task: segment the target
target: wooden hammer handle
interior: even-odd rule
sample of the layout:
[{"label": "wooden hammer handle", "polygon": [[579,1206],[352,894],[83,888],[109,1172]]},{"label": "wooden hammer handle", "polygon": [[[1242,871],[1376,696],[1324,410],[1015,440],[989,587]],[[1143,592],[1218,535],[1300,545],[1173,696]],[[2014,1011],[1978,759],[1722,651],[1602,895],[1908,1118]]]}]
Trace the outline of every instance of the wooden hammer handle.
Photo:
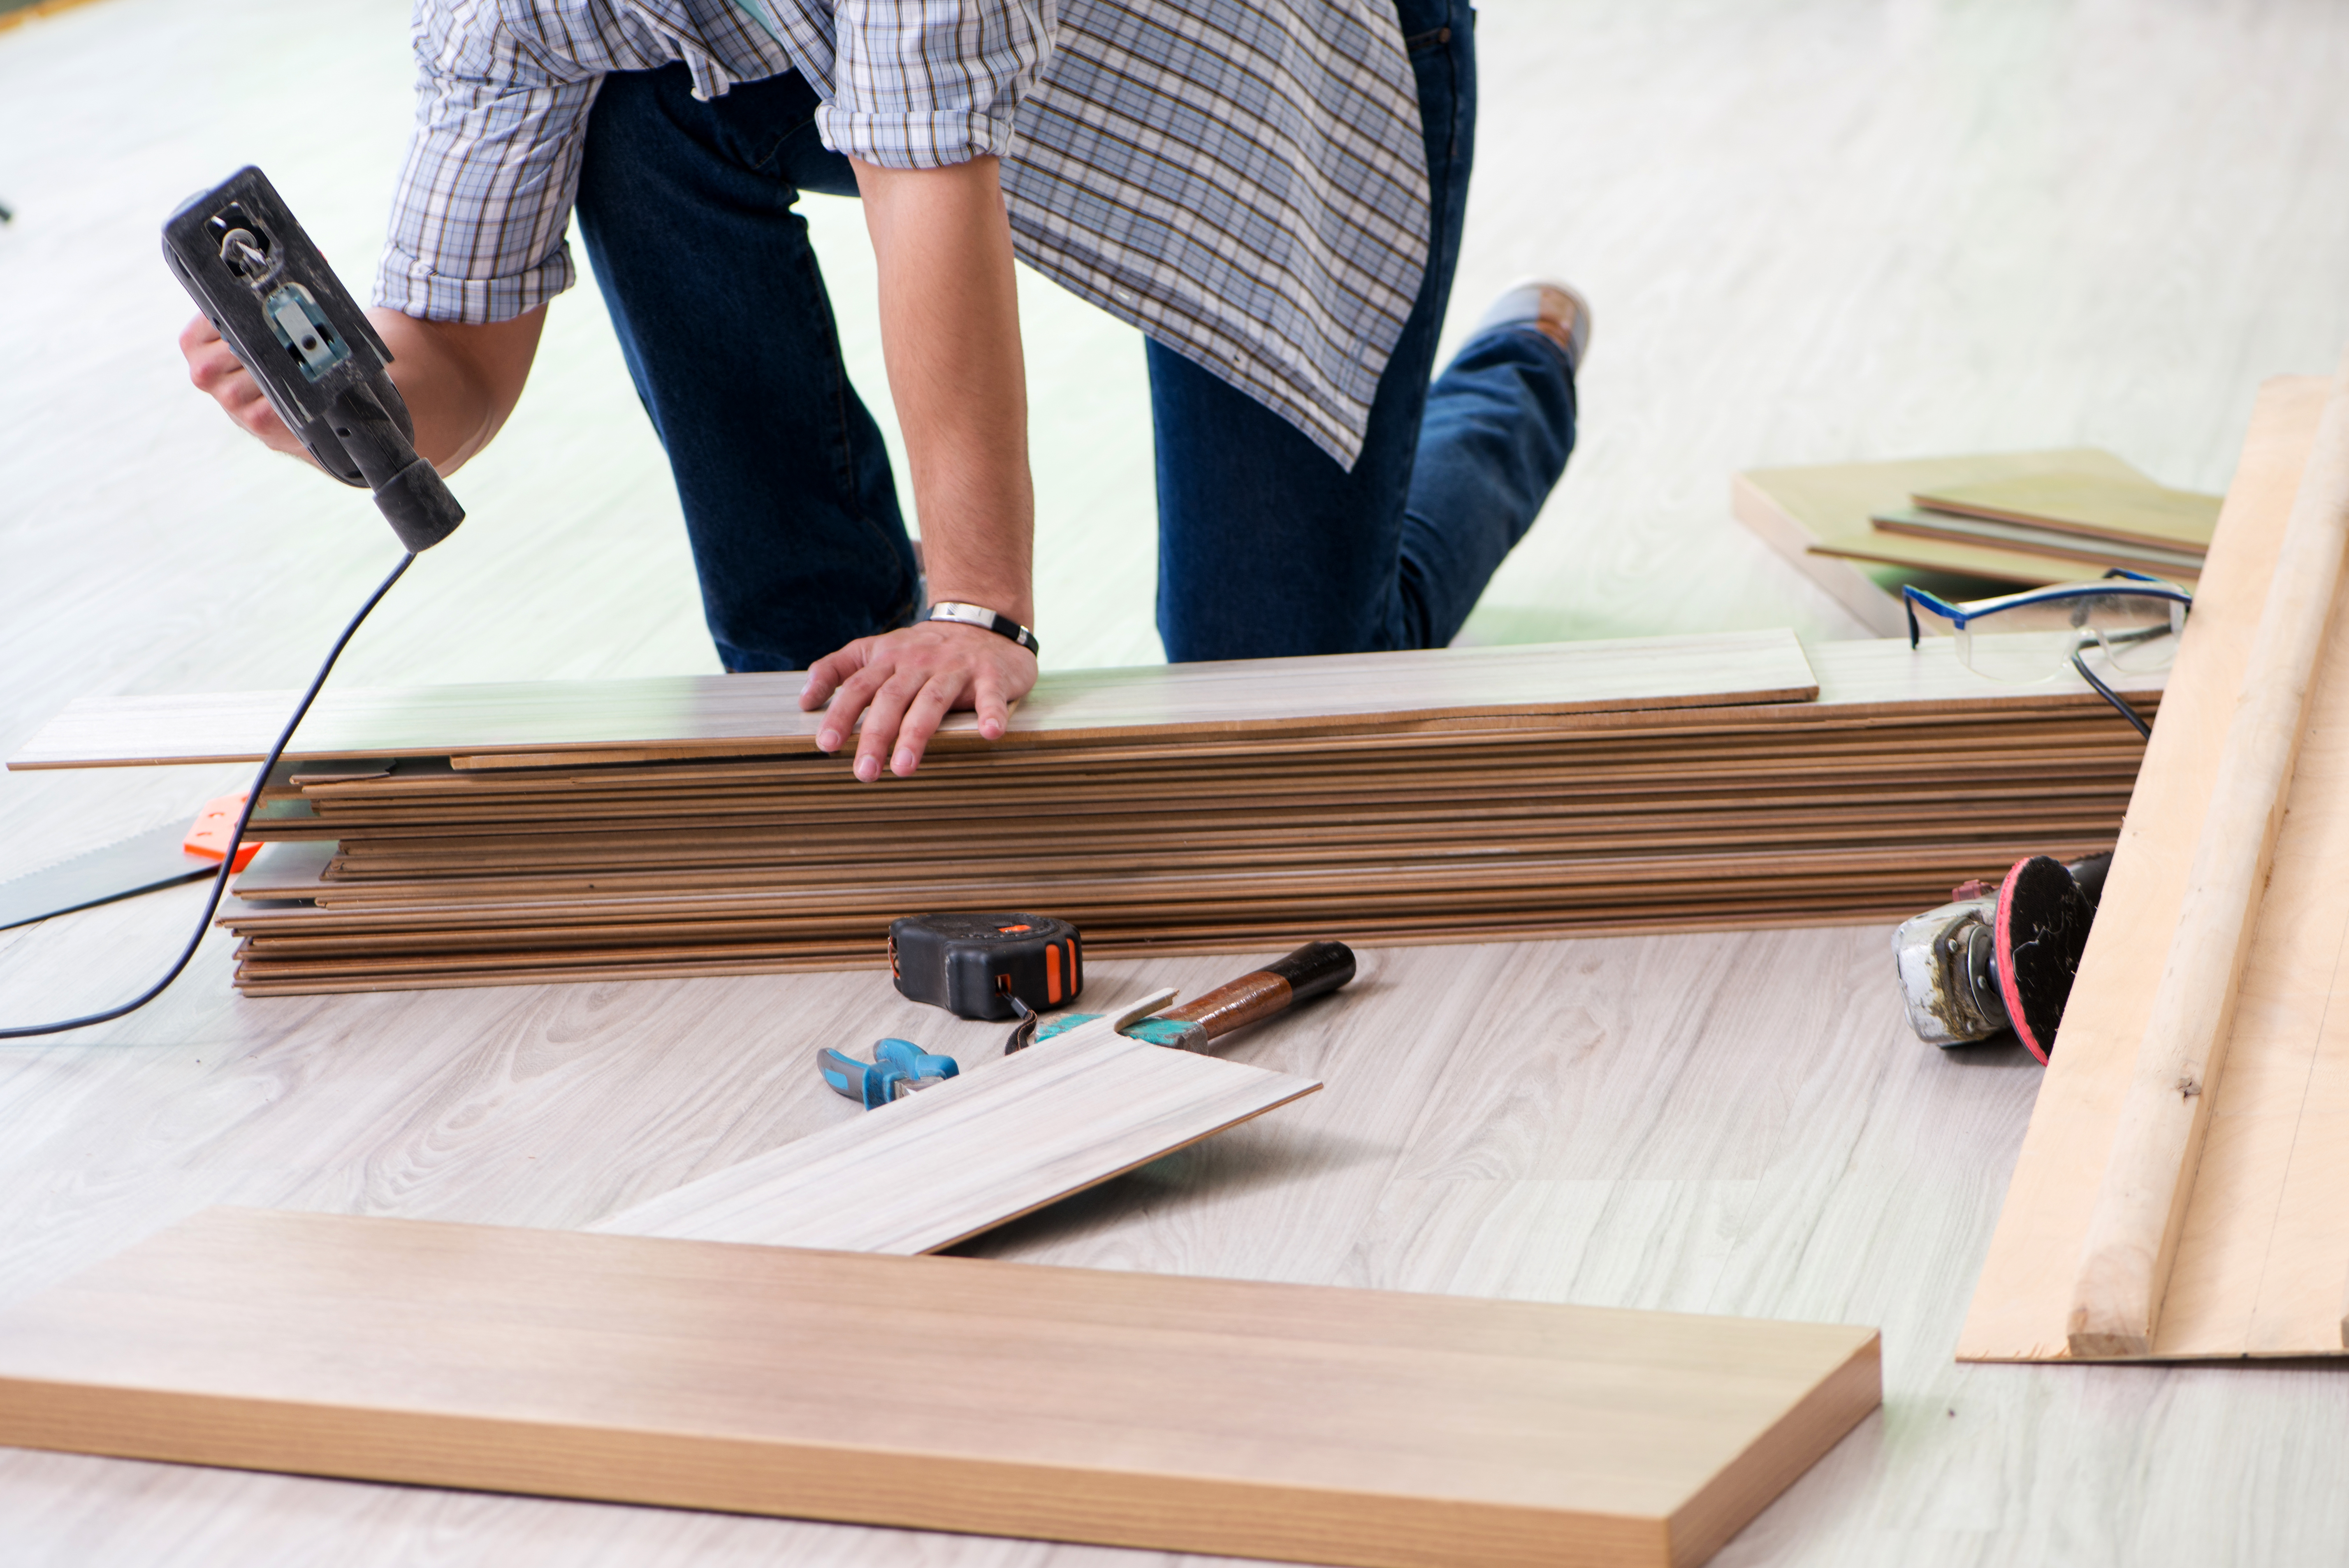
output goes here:
[{"label": "wooden hammer handle", "polygon": [[1316,941],[1160,1016],[1170,1022],[1197,1023],[1206,1039],[1214,1039],[1272,1015],[1295,1003],[1340,988],[1354,976],[1356,965],[1351,950],[1338,941]]}]

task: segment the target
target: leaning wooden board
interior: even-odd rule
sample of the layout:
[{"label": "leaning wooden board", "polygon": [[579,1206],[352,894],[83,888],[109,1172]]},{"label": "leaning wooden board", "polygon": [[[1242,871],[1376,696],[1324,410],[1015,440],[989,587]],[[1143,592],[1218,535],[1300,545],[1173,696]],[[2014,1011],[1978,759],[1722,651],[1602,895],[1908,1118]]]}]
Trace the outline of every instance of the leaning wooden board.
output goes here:
[{"label": "leaning wooden board", "polygon": [[[2337,619],[2319,671],[2307,734],[2240,991],[2226,1074],[2211,1099],[2209,1128],[2150,1359],[2341,1355],[2343,1294],[2349,1270],[2349,1018],[2332,1002],[2349,934],[2349,637]],[[2188,876],[2255,628],[2329,382],[2293,377],[2263,388],[2104,898],[1958,1350],[1963,1360],[2070,1360],[2066,1324],[2081,1256]]]},{"label": "leaning wooden board", "polygon": [[913,1259],[285,1212],[211,1210],[0,1315],[0,1443],[169,1461],[1382,1568],[1461,1563],[1687,1566],[1703,1561],[1880,1402],[1878,1337],[1859,1328],[1061,1269],[966,1259]]},{"label": "leaning wooden board", "polygon": [[[1048,673],[1018,708],[1002,746],[1074,743],[1092,739],[1258,733],[1433,714],[1458,717],[1808,701],[1818,687],[1792,633],[1772,630],[1562,644],[1271,659]],[[821,715],[800,711],[801,673],[373,690],[326,689],[287,753],[305,758],[447,755],[481,750],[558,753],[598,747],[657,746],[674,755],[733,750],[812,751]],[[293,706],[286,692],[82,700],[54,718],[9,761],[13,769],[261,759]],[[974,718],[950,717],[940,740],[978,744]]]}]

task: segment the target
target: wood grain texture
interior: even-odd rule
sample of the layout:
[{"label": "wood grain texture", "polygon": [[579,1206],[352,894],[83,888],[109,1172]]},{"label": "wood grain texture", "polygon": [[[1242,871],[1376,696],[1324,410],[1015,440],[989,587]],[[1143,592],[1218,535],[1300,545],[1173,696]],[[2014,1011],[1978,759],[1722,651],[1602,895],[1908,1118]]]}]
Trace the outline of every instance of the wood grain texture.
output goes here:
[{"label": "wood grain texture", "polygon": [[[1545,646],[1400,652],[1047,673],[1017,708],[1001,746],[1072,743],[1096,739],[1274,733],[1341,720],[1362,725],[1411,719],[1809,701],[1817,688],[1793,633],[1782,629]],[[736,752],[812,753],[821,715],[800,711],[803,673],[373,691],[327,688],[285,753],[300,760],[655,748],[668,755]],[[9,759],[12,769],[260,760],[292,710],[288,693],[85,699],[58,714]],[[977,743],[975,715],[950,716],[939,736]]]},{"label": "wood grain texture", "polygon": [[[2267,892],[2279,828],[2294,790],[2293,774],[2349,545],[2349,356],[2345,356],[2319,422],[2281,542],[2199,830],[2185,898],[2179,908],[2076,1277],[2067,1339],[2075,1356],[2142,1355],[2153,1350],[2179,1235],[2201,1160],[2211,1107],[2221,1093],[2239,982]],[[2300,795],[2303,815],[2324,810],[2323,796]],[[2336,973],[2329,963],[2313,971],[2329,987]]]},{"label": "wood grain texture", "polygon": [[1112,1035],[1045,1041],[1012,1056],[978,1057],[954,1079],[632,1207],[591,1227],[600,1232],[909,1255],[934,1251],[1125,1172],[1320,1088],[1316,1081]]},{"label": "wood grain texture", "polygon": [[1873,1331],[939,1260],[917,1260],[250,1210],[213,1210],[0,1317],[0,1441],[150,1459],[1387,1568],[1461,1562],[1677,1567],[1700,1563],[1879,1402],[1878,1340]]},{"label": "wood grain texture", "polygon": [[[2217,785],[2222,736],[2232,715],[2329,386],[2324,379],[2281,378],[2263,393],[2137,790],[2132,800],[2112,876],[1959,1346],[1961,1356],[1982,1360],[2070,1359],[2069,1312],[2102,1177],[2110,1165],[2179,911],[2187,900],[2197,837]],[[2328,1002],[2349,917],[2339,800],[2349,784],[2340,742],[2349,718],[2349,642],[2335,628],[2325,652],[2273,859],[2274,869],[2246,955],[2227,1051],[2228,1073],[2209,1098],[2208,1131],[2150,1355],[2153,1359],[2338,1354],[2341,1277],[2349,1271],[2349,1223],[2337,1200],[2342,1134],[2333,1104],[2349,1046]]]}]

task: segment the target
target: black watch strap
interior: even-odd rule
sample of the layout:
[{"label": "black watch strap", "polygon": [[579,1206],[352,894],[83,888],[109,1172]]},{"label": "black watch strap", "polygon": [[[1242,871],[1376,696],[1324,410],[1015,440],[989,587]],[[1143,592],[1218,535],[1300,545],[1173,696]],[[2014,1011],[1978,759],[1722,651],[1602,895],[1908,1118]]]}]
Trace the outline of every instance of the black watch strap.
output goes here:
[{"label": "black watch strap", "polygon": [[941,601],[931,606],[925,618],[931,621],[944,621],[974,626],[1004,637],[1033,653],[1040,652],[1038,641],[1030,628],[984,607],[954,601]]}]

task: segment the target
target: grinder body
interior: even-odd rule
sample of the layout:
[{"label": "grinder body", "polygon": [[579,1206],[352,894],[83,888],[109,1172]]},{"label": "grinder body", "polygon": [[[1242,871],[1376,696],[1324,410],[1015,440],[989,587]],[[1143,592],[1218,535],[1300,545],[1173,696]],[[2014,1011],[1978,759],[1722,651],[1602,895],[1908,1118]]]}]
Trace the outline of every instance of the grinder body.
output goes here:
[{"label": "grinder body", "polygon": [[2011,1028],[2028,1051],[2044,1063],[2047,1059],[2089,934],[2112,856],[2107,852],[2064,864],[2042,855],[2023,858],[1994,888],[1977,883],[1954,890],[1952,902],[1905,920],[1893,933],[1892,944],[1909,1023],[1925,1043],[1948,1047],[1970,1044]]},{"label": "grinder body", "polygon": [[191,297],[261,387],[280,418],[330,474],[352,485],[367,487],[406,549],[420,552],[452,533],[465,514],[437,472],[413,448],[413,420],[386,369],[391,353],[261,171],[249,166],[177,209],[162,230],[165,260]]}]

